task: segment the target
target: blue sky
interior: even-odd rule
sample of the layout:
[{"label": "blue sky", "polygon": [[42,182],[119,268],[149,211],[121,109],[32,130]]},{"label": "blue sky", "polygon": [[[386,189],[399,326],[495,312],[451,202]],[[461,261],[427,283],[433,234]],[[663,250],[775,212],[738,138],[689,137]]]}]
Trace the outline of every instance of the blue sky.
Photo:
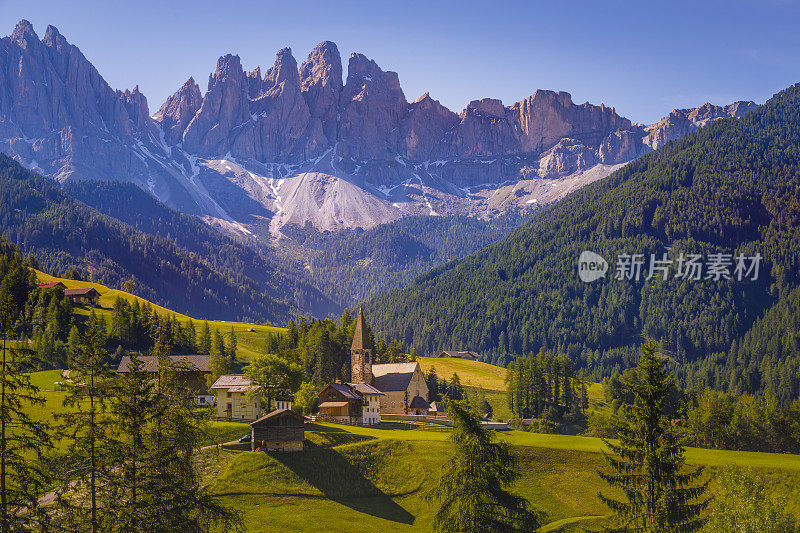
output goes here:
[{"label": "blue sky", "polygon": [[42,0],[0,0],[1,35],[9,35],[20,18],[30,19],[41,38],[48,23],[54,25],[91,60],[112,87],[124,89],[139,84],[153,111],[191,75],[203,90],[220,54],[237,53],[246,69],[271,66],[277,49],[290,45],[299,65],[314,45],[324,39],[337,42],[345,65],[351,51],[365,53],[384,69],[398,72],[406,97],[411,101],[426,91],[457,113],[472,99],[495,96],[509,106],[539,88],[569,91],[575,102],[605,103],[635,122],[654,122],[675,107],[693,107],[708,101],[719,105],[743,98],[762,102],[781,89],[800,80],[800,0],[731,0],[715,2],[625,2],[619,1],[553,2],[374,2],[275,2],[135,1],[113,6],[113,2],[73,2]]}]

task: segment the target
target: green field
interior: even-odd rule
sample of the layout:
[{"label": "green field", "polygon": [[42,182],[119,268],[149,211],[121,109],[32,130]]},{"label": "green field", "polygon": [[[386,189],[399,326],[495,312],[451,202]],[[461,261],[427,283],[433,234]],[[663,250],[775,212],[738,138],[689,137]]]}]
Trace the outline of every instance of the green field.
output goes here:
[{"label": "green field", "polygon": [[455,358],[416,357],[423,372],[427,373],[434,367],[438,376],[449,381],[453,374],[457,372],[462,385],[482,388],[486,390],[506,390],[505,380],[506,372],[505,368],[481,362]]},{"label": "green field", "polygon": [[[343,531],[351,529],[367,532],[406,531],[430,531],[435,507],[422,497],[438,480],[439,472],[451,453],[447,432],[413,429],[412,425],[384,424],[379,428],[365,428],[325,424],[307,424],[307,449],[297,454],[224,453],[216,457],[221,473],[211,481],[212,490],[228,504],[242,511],[248,531]],[[596,473],[606,465],[601,454],[603,443],[597,438],[538,434],[510,431],[501,433],[501,438],[512,445],[523,475],[514,488],[545,514],[544,531],[577,531],[602,525],[607,511],[596,496],[598,491],[608,492]],[[687,455],[689,463],[706,465],[711,476],[718,467],[728,465],[751,466],[768,475],[775,490],[788,497],[794,512],[800,514],[800,456],[689,449]]]},{"label": "green field", "polygon": [[[80,306],[75,309],[76,314],[83,315],[89,315],[92,311],[109,317],[106,322],[110,323],[111,310],[117,298],[121,298],[130,302],[137,300],[142,304],[146,302],[150,304],[156,312],[162,315],[175,315],[180,322],[188,322],[190,317],[157,305],[144,299],[126,292],[109,288],[103,285],[96,283],[57,278],[37,270],[36,274],[39,281],[43,283],[47,282],[60,281],[68,288],[94,287],[100,294],[99,303],[100,308],[93,308]],[[245,361],[254,355],[263,353],[265,349],[265,341],[268,334],[283,331],[283,328],[258,324],[220,321],[209,321],[210,330],[219,329],[222,334],[228,334],[232,327],[237,339],[237,355]],[[199,329],[202,319],[191,318],[195,323],[195,327]]]},{"label": "green field", "polygon": [[[384,423],[374,429],[323,423],[308,423],[306,427],[306,451],[295,454],[270,454],[209,450],[204,453],[203,470],[213,492],[243,513],[248,531],[342,531],[352,527],[365,532],[410,531],[430,531],[434,508],[422,497],[438,480],[439,473],[452,451],[447,431],[435,431],[409,423]],[[593,437],[539,434],[519,431],[503,431],[498,436],[511,445],[520,462],[522,477],[514,488],[545,514],[547,526],[541,531],[578,531],[602,525],[606,511],[595,494],[605,488],[595,472],[604,467],[602,440]],[[728,451],[688,448],[687,461],[694,465],[705,465],[709,474],[724,466],[743,466],[755,468],[768,477],[775,491],[788,498],[792,511],[800,516],[800,455]],[[52,420],[52,413],[60,411],[64,393],[52,390],[54,382],[60,379],[59,370],[33,373],[33,381],[42,388],[48,404],[33,411],[38,420]],[[210,434],[204,445],[232,441],[249,431],[249,425],[235,422],[212,422]]]}]

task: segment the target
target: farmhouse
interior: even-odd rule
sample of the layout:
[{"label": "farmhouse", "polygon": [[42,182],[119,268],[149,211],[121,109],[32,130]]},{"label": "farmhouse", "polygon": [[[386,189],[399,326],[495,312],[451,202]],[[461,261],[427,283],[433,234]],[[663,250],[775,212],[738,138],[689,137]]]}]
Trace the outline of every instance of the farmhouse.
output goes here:
[{"label": "farmhouse", "polygon": [[472,360],[478,361],[480,355],[475,352],[471,351],[442,351],[435,357],[440,358],[458,358]]},{"label": "farmhouse", "polygon": [[[210,388],[211,392],[215,398],[217,413],[217,417],[232,420],[256,420],[263,415],[261,402],[247,394],[254,388],[248,378],[241,374],[227,374],[219,377]],[[277,409],[291,409],[293,403],[291,398],[281,398],[273,401],[273,406]]]},{"label": "farmhouse", "polygon": [[277,409],[251,423],[251,450],[291,452],[303,450],[304,432],[304,417],[296,412],[286,409]]},{"label": "farmhouse", "polygon": [[320,416],[331,419],[337,423],[368,426],[380,423],[380,399],[383,393],[371,386],[363,383],[329,383],[316,396],[319,403],[319,412]]},{"label": "farmhouse", "polygon": [[373,357],[369,342],[368,332],[363,313],[360,309],[356,322],[351,350],[351,377],[354,384],[367,384],[384,394],[380,398],[380,412],[386,414],[409,414],[421,409],[411,407],[417,397],[416,405],[421,406],[424,401],[426,414],[428,407],[427,402],[429,391],[418,362],[382,364],[372,365]]},{"label": "farmhouse", "polygon": [[40,288],[57,288],[66,289],[66,286],[61,282],[59,281],[55,281],[57,282],[53,282],[39,283],[38,286]]},{"label": "farmhouse", "polygon": [[[210,374],[209,366],[210,356],[206,355],[173,355],[168,357],[174,370],[178,372],[182,383],[198,397],[207,394],[206,376]],[[139,356],[138,358],[142,364],[142,371],[148,374],[151,379],[156,379],[159,367],[158,357],[152,356]],[[117,369],[117,373],[124,374],[128,373],[131,360],[130,356],[123,356]]]},{"label": "farmhouse", "polygon": [[362,421],[362,425],[368,426],[377,424],[381,422],[380,409],[380,401],[381,397],[386,396],[382,392],[370,385],[362,383],[348,383],[347,385],[357,392],[361,394],[363,398]]},{"label": "farmhouse", "polygon": [[82,305],[83,304],[96,306],[100,295],[96,289],[91,287],[85,288],[66,289],[63,294],[68,297],[73,303]]}]

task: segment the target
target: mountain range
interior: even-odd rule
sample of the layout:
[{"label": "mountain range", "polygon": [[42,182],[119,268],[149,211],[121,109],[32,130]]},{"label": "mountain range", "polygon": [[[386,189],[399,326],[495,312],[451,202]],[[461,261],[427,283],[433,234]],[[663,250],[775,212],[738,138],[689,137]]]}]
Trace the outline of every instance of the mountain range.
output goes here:
[{"label": "mountain range", "polygon": [[[627,165],[605,179],[589,185],[545,209],[504,238],[467,257],[437,267],[402,288],[385,291],[364,308],[375,334],[399,340],[421,353],[435,353],[441,349],[476,350],[495,363],[506,364],[517,355],[547,350],[563,353],[599,380],[636,365],[639,345],[646,339],[657,339],[671,358],[676,375],[686,387],[709,386],[738,393],[769,390],[789,402],[800,393],[800,274],[800,83],[783,91],[743,118],[720,120]],[[607,264],[598,277],[582,279],[578,272],[584,251],[598,254]],[[698,255],[700,269],[695,276],[678,275],[689,256]],[[736,275],[740,257],[760,259],[748,276]],[[631,265],[638,253],[643,269],[635,278],[624,268],[626,257]],[[650,270],[655,257],[660,263],[666,270]],[[754,260],[745,260],[745,266],[752,270]]]},{"label": "mountain range", "polygon": [[740,117],[757,106],[752,101],[676,110],[654,125],[635,124],[606,105],[574,104],[569,93],[540,90],[509,106],[491,97],[472,101],[457,114],[426,94],[409,103],[396,73],[382,70],[376,62],[357,52],[349,55],[346,77],[336,44],[322,41],[299,66],[288,47],[279,51],[271,68],[245,71],[237,55],[220,56],[204,93],[191,77],[152,115],[146,98],[137,87],[123,91],[112,89],[88,59],[51,25],[40,39],[25,19],[0,44],[0,150],[31,169],[60,182],[86,180],[131,182],[174,209],[203,218],[207,223],[246,242],[273,245],[287,225],[312,226],[318,231],[373,227],[411,215],[458,215],[489,219],[510,213],[518,214],[560,198],[635,159],[722,117]]}]

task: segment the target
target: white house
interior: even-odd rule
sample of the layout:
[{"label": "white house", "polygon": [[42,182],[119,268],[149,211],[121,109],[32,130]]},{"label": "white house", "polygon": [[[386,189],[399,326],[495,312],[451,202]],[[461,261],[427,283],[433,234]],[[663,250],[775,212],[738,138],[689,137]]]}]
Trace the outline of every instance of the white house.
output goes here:
[{"label": "white house", "polygon": [[363,383],[347,383],[350,387],[360,393],[364,397],[362,411],[362,425],[369,426],[377,424],[381,422],[380,405],[381,396],[386,396],[382,392],[371,386]]},{"label": "white house", "polygon": [[[252,421],[260,418],[266,414],[266,406],[262,406],[258,400],[250,397],[248,393],[253,387],[249,379],[240,374],[227,374],[219,377],[211,387],[211,391],[215,398],[218,417],[223,419]],[[293,404],[292,398],[280,398],[273,401],[272,409],[291,409]]]}]

